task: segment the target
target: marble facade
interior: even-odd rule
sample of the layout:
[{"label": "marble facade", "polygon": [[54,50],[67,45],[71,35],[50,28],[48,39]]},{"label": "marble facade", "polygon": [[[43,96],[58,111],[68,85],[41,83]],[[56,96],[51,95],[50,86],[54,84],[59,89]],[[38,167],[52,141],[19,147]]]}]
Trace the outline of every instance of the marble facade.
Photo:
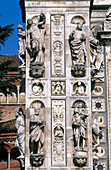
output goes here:
[{"label": "marble facade", "polygon": [[[110,41],[110,30],[106,27],[110,24],[111,10],[107,11],[102,25],[100,19],[96,18],[98,11],[96,6],[96,11],[91,5],[92,1],[88,0],[75,1],[61,0],[63,1],[28,0],[24,0],[24,4],[26,17],[26,36],[24,41],[26,41],[26,49],[25,53],[26,59],[26,70],[25,74],[26,88],[26,109],[25,150],[24,169],[29,170],[33,169],[36,170],[40,169],[47,170],[62,169],[66,170],[71,169],[80,170],[91,170],[104,169],[109,170],[109,164],[110,156],[108,150],[108,144],[110,145],[110,134],[108,143],[108,131],[111,125],[106,122],[110,119],[110,110],[107,111],[106,88],[106,68],[110,71],[110,63],[109,58],[105,61],[106,56],[105,51],[110,50],[109,44],[105,47],[104,42]],[[100,5],[99,2],[93,2],[95,6]],[[92,7],[92,17],[90,17],[91,9]],[[108,81],[110,87],[110,75]],[[105,36],[105,31],[107,32],[107,36]],[[39,112],[34,110],[39,109]],[[108,92],[110,94],[110,88]]]}]

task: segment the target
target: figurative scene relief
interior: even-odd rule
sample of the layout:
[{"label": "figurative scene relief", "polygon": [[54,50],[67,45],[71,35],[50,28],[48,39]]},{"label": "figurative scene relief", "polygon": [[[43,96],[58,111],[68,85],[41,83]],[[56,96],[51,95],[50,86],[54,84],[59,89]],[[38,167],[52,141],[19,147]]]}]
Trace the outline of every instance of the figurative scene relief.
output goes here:
[{"label": "figurative scene relief", "polygon": [[91,71],[92,81],[103,81],[104,79],[104,63],[103,50],[102,46],[100,44],[99,40],[97,38],[97,32],[101,31],[102,30],[100,26],[98,25],[96,25],[91,28],[90,44],[90,61]]},{"label": "figurative scene relief", "polygon": [[74,16],[71,20],[71,24],[75,24],[76,26],[76,28],[70,33],[69,38],[69,44],[71,53],[72,63],[71,70],[72,76],[77,77],[84,77],[86,73],[86,69],[85,68],[87,55],[86,48],[86,34],[83,30],[83,27],[85,23],[85,19],[81,16],[77,15],[78,16]]},{"label": "figurative scene relief", "polygon": [[35,16],[30,19],[27,20],[27,39],[26,48],[30,57],[30,77],[36,78],[43,77],[44,70],[45,70],[44,66],[45,52],[45,37],[46,31],[44,27],[46,20],[44,13],[42,13],[40,14]]},{"label": "figurative scene relief", "polygon": [[73,134],[74,148],[73,161],[75,166],[82,167],[86,165],[87,161],[87,148],[86,144],[87,132],[87,118],[88,116],[87,107],[86,103],[82,100],[76,100],[73,104],[72,108],[74,108],[74,110],[72,118],[72,126]]},{"label": "figurative scene relief", "polygon": [[52,82],[51,88],[52,86],[52,95],[65,95],[66,90],[65,87],[66,89],[65,81],[52,81],[51,84]]},{"label": "figurative scene relief", "polygon": [[52,16],[51,14],[51,63],[52,61],[51,66],[52,64],[51,68],[52,67],[51,73],[52,71],[52,76],[56,77],[60,77],[65,75],[64,55],[64,33],[65,35],[64,30],[64,15],[57,14],[53,14]]},{"label": "figurative scene relief", "polygon": [[64,134],[65,130],[65,100],[52,100],[52,166],[65,166],[66,164],[66,158],[65,141],[65,132]]},{"label": "figurative scene relief", "polygon": [[77,96],[85,96],[87,93],[87,87],[86,83],[81,81],[76,81],[78,82],[72,83],[72,95]]},{"label": "figurative scene relief", "polygon": [[38,167],[42,165],[44,160],[45,155],[44,152],[44,130],[46,123],[43,116],[40,114],[41,108],[33,108],[35,109],[30,109],[30,155],[31,165],[36,166]]}]

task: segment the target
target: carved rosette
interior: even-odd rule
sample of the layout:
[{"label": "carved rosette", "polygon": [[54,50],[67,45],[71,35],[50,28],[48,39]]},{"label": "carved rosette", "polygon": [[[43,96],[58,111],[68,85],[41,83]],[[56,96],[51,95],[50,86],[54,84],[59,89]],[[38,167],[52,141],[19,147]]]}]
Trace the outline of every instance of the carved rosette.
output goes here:
[{"label": "carved rosette", "polygon": [[64,58],[64,33],[65,35],[64,30],[64,15],[54,14],[56,15],[51,15],[51,50],[52,66],[52,76],[56,77],[60,77],[65,75]]},{"label": "carved rosette", "polygon": [[66,164],[66,158],[65,141],[65,100],[52,100],[52,166],[65,166]]}]

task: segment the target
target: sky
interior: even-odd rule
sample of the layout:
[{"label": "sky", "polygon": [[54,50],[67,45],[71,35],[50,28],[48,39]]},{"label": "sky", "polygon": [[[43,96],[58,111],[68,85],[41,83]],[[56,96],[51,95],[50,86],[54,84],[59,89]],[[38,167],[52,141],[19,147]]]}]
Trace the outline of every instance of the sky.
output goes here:
[{"label": "sky", "polygon": [[18,32],[17,28],[19,24],[22,24],[25,30],[25,23],[22,22],[22,15],[21,10],[19,6],[19,0],[0,0],[0,24],[1,26],[5,26],[10,24],[14,24],[14,30],[12,35],[7,40],[4,47],[2,45],[1,47],[0,54],[10,54],[17,55],[18,45]]}]

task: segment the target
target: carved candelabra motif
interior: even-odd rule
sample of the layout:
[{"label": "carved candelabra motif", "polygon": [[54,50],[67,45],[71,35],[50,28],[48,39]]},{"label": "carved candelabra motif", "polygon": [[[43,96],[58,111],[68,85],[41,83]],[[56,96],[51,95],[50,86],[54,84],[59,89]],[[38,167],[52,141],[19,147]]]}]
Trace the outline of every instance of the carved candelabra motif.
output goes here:
[{"label": "carved candelabra motif", "polygon": [[65,68],[64,63],[64,33],[65,35],[64,30],[64,15],[58,15],[54,14],[56,15],[51,15],[51,47],[52,63],[52,76],[56,77],[60,77],[65,75],[64,66]]},{"label": "carved candelabra motif", "polygon": [[64,134],[65,130],[65,100],[52,100],[52,166],[65,166],[66,162],[66,158],[65,155],[66,157],[65,148],[65,132]]},{"label": "carved candelabra motif", "polygon": [[75,151],[73,155],[73,161],[75,165],[75,166],[82,167],[86,165],[87,159],[86,141],[87,127],[87,120],[86,122],[88,115],[87,110],[85,102],[81,100],[76,100],[78,101],[75,101],[73,105],[74,109],[74,112],[72,118],[72,125],[73,133],[74,147]]},{"label": "carved candelabra motif", "polygon": [[46,19],[44,14],[42,13],[39,15],[37,15],[33,17],[32,18],[27,20],[27,43],[26,47],[28,52],[30,56],[30,76],[34,78],[44,77],[43,76],[44,70],[45,70],[44,66],[45,50],[45,37],[46,31],[44,27],[44,26]]},{"label": "carved candelabra motif", "polygon": [[71,70],[72,76],[77,77],[84,77],[86,73],[86,71],[85,67],[87,54],[86,51],[86,35],[84,31],[83,30],[83,26],[85,23],[85,19],[81,16],[76,16],[72,18],[71,21],[72,24],[76,24],[76,29],[73,30],[69,36],[69,44],[71,53],[72,61],[72,65]]}]

